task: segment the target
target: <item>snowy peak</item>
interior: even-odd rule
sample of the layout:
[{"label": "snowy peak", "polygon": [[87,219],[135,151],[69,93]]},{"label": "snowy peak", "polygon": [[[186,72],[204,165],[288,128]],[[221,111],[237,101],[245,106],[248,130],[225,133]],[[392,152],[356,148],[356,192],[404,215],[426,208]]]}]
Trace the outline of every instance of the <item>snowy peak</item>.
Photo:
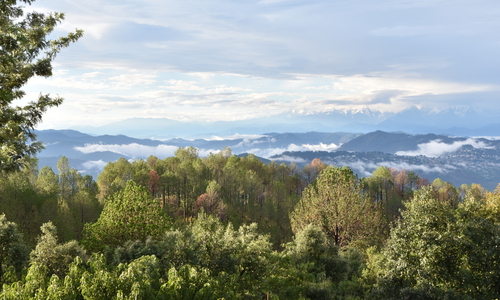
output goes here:
[{"label": "snowy peak", "polygon": [[499,135],[500,121],[500,111],[484,111],[459,106],[440,110],[412,106],[396,113],[375,110],[365,107],[350,110],[342,109],[335,109],[321,112],[305,111],[289,111],[273,116],[242,120],[211,122],[184,122],[167,119],[127,119],[97,128],[74,128],[80,131],[96,134],[123,134],[143,138],[166,138],[181,137],[186,138],[242,134],[262,134],[268,132],[306,132],[310,131],[333,132],[341,131],[366,133],[377,130],[391,131],[403,131],[414,134],[424,134],[430,132],[465,136],[484,135]]}]

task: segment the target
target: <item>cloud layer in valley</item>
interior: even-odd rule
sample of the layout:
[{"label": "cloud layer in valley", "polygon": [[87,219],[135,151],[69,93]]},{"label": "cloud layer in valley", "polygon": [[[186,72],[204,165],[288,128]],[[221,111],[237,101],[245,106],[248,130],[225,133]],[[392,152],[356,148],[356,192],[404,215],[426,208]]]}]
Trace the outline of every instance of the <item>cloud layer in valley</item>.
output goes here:
[{"label": "cloud layer in valley", "polygon": [[[75,147],[75,150],[85,154],[100,152],[110,152],[118,154],[130,159],[144,159],[152,155],[162,158],[173,156],[178,148],[177,146],[168,145],[148,146],[135,143],[129,144],[87,144],[82,147]],[[286,151],[333,151],[339,147],[333,143],[331,144],[325,144],[321,143],[317,145],[305,144],[299,145],[291,144],[286,147],[258,147],[258,145],[249,141],[244,148],[241,143],[237,146],[231,148],[233,153],[233,154],[250,153],[260,157],[267,158],[281,154]],[[198,149],[200,157],[205,157],[211,153],[215,154],[220,152],[220,149],[207,149],[202,148]],[[87,169],[100,166],[99,162],[90,162],[84,167]],[[301,160],[294,159],[295,163]]]},{"label": "cloud layer in valley", "polygon": [[163,158],[165,157],[174,156],[175,152],[179,147],[167,145],[149,146],[134,143],[129,144],[125,144],[121,145],[115,144],[87,144],[82,147],[75,147],[76,150],[86,154],[98,152],[111,152],[122,155],[125,157],[133,159],[140,158],[145,158],[151,155]]},{"label": "cloud layer in valley", "polygon": [[372,162],[365,162],[360,160],[355,162],[336,162],[335,165],[348,166],[361,176],[367,177],[372,175],[373,171],[379,166],[383,166],[389,168],[394,168],[400,170],[400,169],[417,171],[425,174],[432,173],[442,174],[447,173],[447,171],[457,168],[451,165],[437,166],[418,165],[410,164],[406,162],[381,162],[376,164]]},{"label": "cloud layer in valley", "polygon": [[465,145],[469,145],[475,148],[487,148],[489,147],[485,142],[472,138],[461,141],[455,141],[451,144],[445,143],[440,140],[434,140],[427,143],[419,144],[417,150],[404,151],[400,151],[396,152],[396,155],[409,156],[416,156],[421,155],[429,157],[437,157],[455,152],[461,147]]}]

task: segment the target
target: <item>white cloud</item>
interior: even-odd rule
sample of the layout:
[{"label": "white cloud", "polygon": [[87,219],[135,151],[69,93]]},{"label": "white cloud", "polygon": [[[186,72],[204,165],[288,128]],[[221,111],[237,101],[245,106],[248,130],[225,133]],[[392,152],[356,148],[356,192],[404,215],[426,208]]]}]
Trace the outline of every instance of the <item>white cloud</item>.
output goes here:
[{"label": "white cloud", "polygon": [[201,157],[205,157],[211,154],[216,154],[220,152],[222,150],[208,149],[198,149],[199,156]]},{"label": "white cloud", "polygon": [[101,80],[94,79],[100,72],[93,72],[89,73],[86,73],[81,76],[70,76],[66,74],[58,74],[50,78],[35,77],[30,83],[32,85],[36,85],[43,86],[45,91],[47,86],[62,88],[66,88],[86,90],[88,94],[92,90],[101,90],[110,88],[110,85]]},{"label": "white cloud", "polygon": [[[317,145],[313,145],[307,144],[297,145],[292,143],[285,148],[278,147],[270,148],[255,148],[247,150],[244,150],[244,152],[251,153],[258,156],[265,158],[271,158],[272,156],[279,155],[287,151],[332,151],[340,147],[332,143],[328,145],[321,143]],[[263,143],[261,140],[254,144]],[[251,142],[245,146],[251,146]],[[239,145],[242,143],[238,144]]]},{"label": "white cloud", "polygon": [[[373,171],[379,166],[384,166],[390,168],[410,170],[416,171],[420,171],[424,173],[438,173],[443,174],[448,172],[449,170],[456,169],[455,167],[450,165],[439,166],[414,165],[404,162],[379,162],[381,163],[365,162],[359,160],[355,162],[336,162],[333,164],[337,165],[347,166],[351,168],[356,171],[360,175],[365,177],[372,176]],[[328,164],[332,164],[334,162],[327,161]]]},{"label": "white cloud", "polygon": [[178,147],[169,145],[148,146],[142,145],[135,143],[125,144],[121,145],[115,144],[87,144],[83,147],[75,147],[76,150],[86,154],[90,153],[99,152],[104,152],[108,151],[132,158],[146,158],[151,155],[153,155],[161,158],[173,156]]},{"label": "white cloud", "polygon": [[334,143],[330,144],[325,144],[321,143],[317,145],[305,144],[303,144],[299,146],[292,144],[289,147],[289,151],[326,151],[330,152],[335,150],[340,147]]},{"label": "white cloud", "polygon": [[[87,144],[82,147],[75,147],[76,150],[86,154],[91,153],[108,151],[132,158],[146,158],[150,155],[154,155],[160,157],[166,157],[173,156],[178,147],[169,145],[147,146],[134,143],[130,144],[121,145],[113,144]],[[261,143],[256,141],[248,140],[247,144],[243,147],[240,146],[230,147],[234,150],[241,148],[243,149],[239,151],[233,151],[236,153],[251,153],[257,156],[265,158],[269,158],[276,155],[279,155],[286,151],[331,151],[339,147],[334,144],[327,145],[327,144],[312,145],[308,144],[300,145],[291,144],[285,148],[278,147],[270,148],[254,148],[248,149],[247,147]],[[199,149],[199,155],[202,157],[209,155],[211,153],[217,153],[221,151],[220,149]],[[300,162],[300,160],[295,159],[292,161]]]},{"label": "white cloud", "polygon": [[470,84],[423,78],[419,78],[418,74],[402,72],[381,72],[377,73],[364,75],[360,74],[352,76],[346,76],[338,77],[338,81],[334,83],[334,87],[341,91],[359,94],[370,94],[377,91],[392,90],[406,91],[406,96],[412,96],[430,94],[435,95],[486,91],[494,88],[494,86],[482,84]]},{"label": "white cloud", "polygon": [[256,155],[257,156],[265,158],[269,158],[272,156],[278,155],[288,150],[285,148],[252,148],[254,149],[249,149],[245,151],[244,152]]},{"label": "white cloud", "polygon": [[206,140],[218,140],[216,141],[223,140],[231,140],[242,139],[246,142],[256,139],[263,138],[261,137],[266,137],[266,135],[261,135],[255,134],[257,135],[245,134],[240,134],[236,133],[236,134],[228,136],[223,137],[217,136],[213,136]]},{"label": "white cloud", "polygon": [[418,145],[418,150],[402,151],[396,152],[396,155],[407,156],[414,156],[423,155],[429,157],[437,157],[445,154],[449,154],[455,152],[461,147],[465,145],[470,145],[476,148],[490,148],[487,144],[482,141],[479,141],[473,138],[468,138],[467,140],[461,141],[456,141],[451,144],[444,143],[440,140],[434,140],[427,143],[421,144]]},{"label": "white cloud", "polygon": [[81,172],[87,172],[93,169],[97,169],[97,170],[101,171],[105,168],[104,167],[109,163],[102,160],[97,160],[99,161],[88,161],[81,164],[83,165],[81,165],[83,169]]},{"label": "white cloud", "polygon": [[102,74],[102,72],[96,71],[95,72],[91,72],[82,74],[81,76],[84,78],[93,78],[100,74]]},{"label": "white cloud", "polygon": [[150,74],[134,74],[131,73],[127,74],[123,74],[109,78],[112,81],[121,88],[126,88],[131,86],[140,85],[150,85],[156,83],[155,79],[158,75]]},{"label": "white cloud", "polygon": [[188,91],[199,91],[204,90],[196,84],[199,84],[195,81],[177,80],[172,79],[165,82],[169,85],[165,86],[161,86],[162,88],[167,89],[175,90]]},{"label": "white cloud", "polygon": [[302,158],[289,156],[285,155],[283,155],[278,158],[274,158],[274,159],[282,161],[292,162],[299,163],[307,163],[308,161]]}]

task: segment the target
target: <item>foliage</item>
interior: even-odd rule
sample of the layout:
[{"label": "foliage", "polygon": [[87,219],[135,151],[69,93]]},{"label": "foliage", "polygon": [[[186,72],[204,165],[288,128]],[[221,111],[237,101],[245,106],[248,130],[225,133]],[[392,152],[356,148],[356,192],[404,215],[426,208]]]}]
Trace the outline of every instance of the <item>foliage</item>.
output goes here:
[{"label": "foliage", "polygon": [[[22,99],[26,93],[20,89],[34,76],[50,77],[52,73],[52,62],[60,51],[71,43],[76,41],[82,36],[83,32],[79,30],[54,40],[49,40],[48,37],[64,18],[63,13],[54,13],[46,14],[35,12],[24,14],[23,7],[18,5],[18,0],[0,1],[0,146],[0,171],[11,171],[18,170],[27,163],[27,158],[43,148],[42,144],[36,141],[36,136],[33,128],[41,121],[43,113],[50,107],[61,105],[63,99],[59,97],[50,97],[50,95],[40,95],[37,100],[22,107],[11,105],[16,100]],[[32,0],[19,0],[26,4],[31,4]]]},{"label": "foliage", "polygon": [[3,213],[0,217],[0,283],[5,282],[5,273],[9,271],[9,268],[13,268],[18,276],[28,261],[28,249],[25,244],[21,235],[18,231],[17,224],[8,221]]},{"label": "foliage", "polygon": [[41,227],[42,234],[39,239],[35,249],[31,252],[30,257],[31,257],[30,262],[39,264],[48,267],[48,275],[55,274],[62,279],[66,273],[68,267],[75,257],[80,257],[83,261],[87,260],[87,256],[85,250],[75,241],[71,241],[64,244],[58,244],[57,233],[56,227],[50,222],[48,223],[44,223]]},{"label": "foliage", "polygon": [[84,232],[85,238],[84,242],[88,249],[95,250],[102,250],[105,245],[114,246],[118,246],[122,245],[129,240],[144,240],[149,236],[159,238],[170,227],[171,222],[164,212],[161,208],[159,202],[151,197],[146,188],[138,185],[132,181],[128,181],[124,190],[117,193],[106,200],[103,210],[97,222],[85,226]]},{"label": "foliage", "polygon": [[413,201],[406,204],[407,208],[402,215],[402,219],[393,230],[384,253],[384,259],[382,263],[382,275],[374,292],[375,297],[383,299],[400,299],[408,297],[418,297],[431,299],[494,299],[500,296],[498,285],[500,274],[498,266],[500,262],[500,228],[484,203],[473,198],[467,198],[455,208],[455,203],[448,201],[442,201],[432,188],[428,187],[419,191]]},{"label": "foliage", "polygon": [[376,205],[363,195],[360,183],[352,171],[352,170],[346,167],[339,168],[335,167],[329,167],[321,173],[314,183],[304,190],[302,198],[291,215],[292,225],[295,232],[305,227],[309,224],[314,224],[322,229],[333,241],[338,247],[344,247],[353,242],[366,245],[372,244],[376,242],[378,237],[377,232],[380,228],[381,224],[380,215]]},{"label": "foliage", "polygon": [[[370,199],[381,206],[383,213],[388,224],[400,217],[400,212],[404,207],[403,202],[412,198],[415,190],[427,184],[427,180],[424,178],[420,178],[414,171],[408,170],[398,170],[394,168],[388,168],[384,166],[378,166],[371,176],[363,179],[364,190]],[[385,230],[389,230],[388,226]]]},{"label": "foliage", "polygon": [[203,209],[206,213],[215,215],[225,222],[231,222],[237,227],[246,223],[258,222],[260,233],[270,233],[274,248],[279,249],[283,243],[291,241],[292,233],[288,214],[297,202],[304,186],[301,173],[295,165],[278,164],[274,163],[265,164],[253,155],[241,158],[231,154],[229,147],[216,154],[211,154],[201,160],[195,147],[179,148],[174,157],[168,157],[163,160],[151,155],[147,160],[137,160],[131,163],[124,159],[109,163],[98,177],[99,199],[103,204],[105,198],[124,188],[127,180],[132,180],[136,183],[147,188],[152,197],[159,200],[164,211],[173,219],[175,224],[182,225],[190,222]]},{"label": "foliage", "polygon": [[[310,168],[323,169],[307,188],[308,175],[292,164],[263,163],[253,156],[243,157],[232,156],[229,150],[200,159],[196,151],[187,148],[164,160],[151,156],[147,161],[137,160],[131,163],[125,160],[110,164],[97,183],[71,168],[66,158],[61,158],[56,175],[48,166],[37,173],[35,164],[31,163],[20,171],[0,175],[0,209],[16,222],[33,247],[29,268],[23,270],[28,258],[16,268],[9,261],[2,264],[4,284],[0,299],[261,299],[268,293],[274,299],[486,299],[498,297],[495,283],[499,281],[497,244],[500,222],[500,189],[489,193],[478,185],[462,186],[460,190],[440,180],[425,188],[425,181],[409,171],[379,167],[372,177],[359,180],[349,168],[325,167],[320,160],[312,161]],[[67,240],[80,237],[83,224],[94,220],[98,221],[85,225],[85,247],[97,252],[88,260],[79,242]],[[98,185],[106,191],[103,195],[116,192],[101,200],[105,207],[99,218]],[[395,211],[403,202],[405,206],[399,222]],[[384,229],[393,232],[386,243]],[[173,226],[167,213],[177,220]],[[56,233],[55,226],[64,230]]]}]

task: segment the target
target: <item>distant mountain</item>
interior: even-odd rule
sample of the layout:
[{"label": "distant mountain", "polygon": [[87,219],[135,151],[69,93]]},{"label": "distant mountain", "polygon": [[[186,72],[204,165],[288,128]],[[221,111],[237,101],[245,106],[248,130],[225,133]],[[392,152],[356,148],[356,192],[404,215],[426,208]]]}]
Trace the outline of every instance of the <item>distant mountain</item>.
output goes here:
[{"label": "distant mountain", "polygon": [[286,151],[281,154],[275,155],[269,158],[278,161],[291,161],[304,164],[315,158],[319,158],[328,164],[338,166],[350,166],[360,177],[369,176],[379,166],[385,166],[391,168],[413,170],[422,177],[427,178],[431,181],[438,178],[448,181],[458,187],[462,184],[478,183],[492,191],[500,182],[500,140],[489,138],[478,138],[456,137],[435,134],[415,135],[404,133],[392,133],[380,131],[361,135],[345,143],[334,151]]},{"label": "distant mountain", "polygon": [[68,158],[71,166],[85,174],[89,174],[95,177],[109,161],[115,161],[121,157],[128,159],[146,159],[149,155],[154,155],[162,159],[169,156],[173,156],[178,147],[185,147],[192,146],[198,148],[201,156],[205,156],[212,152],[216,152],[226,147],[230,147],[234,154],[253,153],[264,158],[287,151],[294,150],[333,150],[352,139],[362,134],[344,133],[340,132],[334,133],[309,132],[305,133],[269,133],[262,135],[245,136],[241,135],[228,138],[206,139],[197,139],[191,140],[176,138],[162,141],[158,140],[133,138],[122,135],[107,135],[95,136],[72,130],[43,130],[36,132],[38,140],[44,143],[45,149],[38,156],[40,168],[46,165],[56,170],[56,164],[60,157],[64,155]]},{"label": "distant mountain", "polygon": [[394,154],[401,151],[405,151],[418,150],[418,146],[420,145],[439,140],[441,143],[450,144],[454,142],[467,140],[467,138],[461,137],[452,137],[444,135],[429,134],[421,135],[415,135],[399,132],[392,132],[392,133],[381,131],[376,131],[358,137],[345,143],[338,149],[339,151],[364,152],[373,152],[375,151]]},{"label": "distant mountain", "polygon": [[391,132],[396,131],[418,134],[433,132],[437,134],[451,134],[459,136],[500,135],[500,111],[486,111],[475,109],[457,107],[438,111],[413,106],[397,113],[386,112],[371,110],[367,108],[355,110],[333,110],[325,112],[287,112],[277,115],[245,120],[210,122],[182,122],[164,118],[159,119],[147,118],[132,118],[98,127],[77,127],[73,129],[94,134],[123,134],[143,138],[169,139],[174,137],[191,138],[195,137],[208,138],[212,136],[225,136],[237,134],[263,134],[269,132],[297,132],[302,133],[314,131],[321,132],[359,132],[366,133],[378,130]]},{"label": "distant mountain", "polygon": [[481,133],[481,127],[483,127],[498,123],[500,115],[499,111],[479,111],[469,108],[465,109],[461,108],[453,108],[437,111],[424,108],[420,109],[416,107],[410,107],[377,124],[377,129],[389,131],[397,130],[412,133],[427,133],[429,132],[450,134],[453,130],[455,134],[465,136],[469,133]]},{"label": "distant mountain", "polygon": [[425,178],[432,182],[435,178],[440,178],[445,181],[451,182],[454,186],[459,187],[463,184],[468,184],[477,183],[489,190],[494,190],[500,182],[500,151],[498,147],[494,149],[476,148],[468,146],[461,146],[458,150],[450,154],[437,157],[396,155],[388,153],[378,152],[350,152],[344,151],[326,152],[328,151],[314,152],[310,151],[304,152],[286,152],[269,158],[278,162],[285,161],[293,161],[301,165],[310,161],[315,158],[319,158],[328,165],[341,166],[348,166],[361,177],[370,176],[375,169],[379,166],[383,166],[391,168],[411,170],[417,173],[420,177]]},{"label": "distant mountain", "polygon": [[130,160],[145,159],[152,154],[162,159],[173,155],[178,148],[192,146],[198,148],[200,156],[205,156],[227,147],[231,148],[234,154],[241,155],[251,153],[265,160],[270,159],[280,162],[296,162],[300,168],[315,158],[320,158],[327,163],[340,166],[347,165],[361,176],[369,176],[379,165],[413,170],[421,176],[432,180],[438,177],[459,186],[464,183],[479,183],[491,190],[500,182],[500,140],[492,138],[480,138],[460,137],[438,134],[411,134],[400,132],[375,131],[365,134],[341,132],[327,133],[323,132],[291,133],[281,133],[273,132],[260,135],[237,135],[225,138],[199,139],[190,140],[177,138],[162,141],[158,140],[133,138],[122,135],[109,135],[95,136],[72,130],[45,130],[36,132],[39,140],[43,142],[46,148],[38,155],[40,168],[47,165],[56,170],[56,164],[62,154],[68,158],[71,166],[85,174],[89,174],[96,177],[107,163],[123,157]]}]

